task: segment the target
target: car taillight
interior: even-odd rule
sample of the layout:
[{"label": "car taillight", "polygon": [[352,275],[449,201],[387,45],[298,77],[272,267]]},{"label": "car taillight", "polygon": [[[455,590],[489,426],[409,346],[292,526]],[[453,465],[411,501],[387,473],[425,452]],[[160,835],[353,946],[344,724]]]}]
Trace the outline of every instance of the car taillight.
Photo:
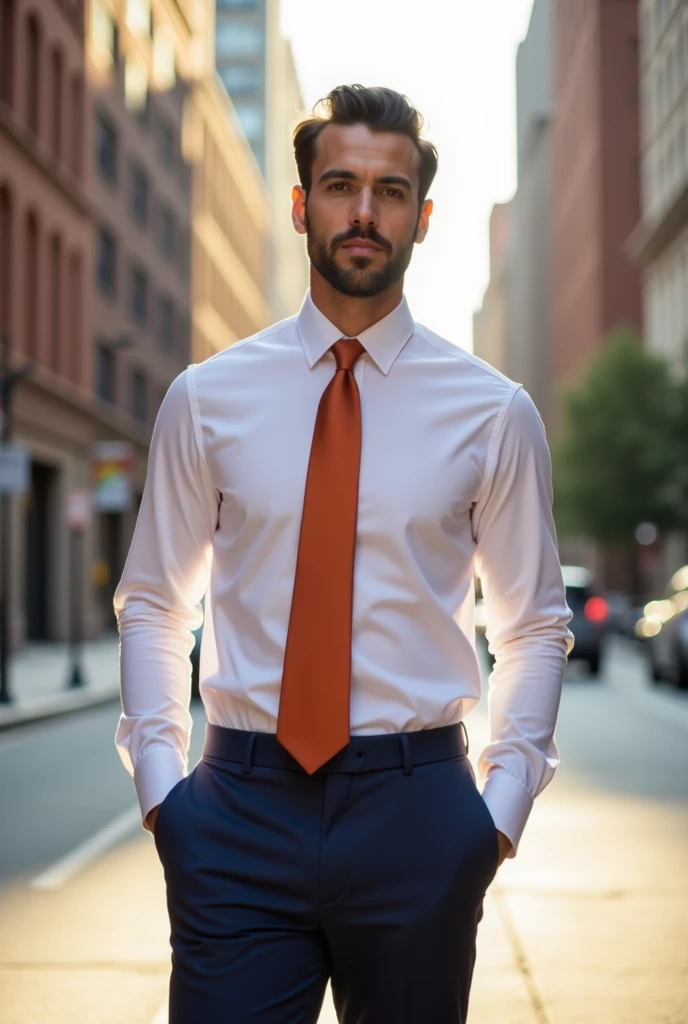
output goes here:
[{"label": "car taillight", "polygon": [[609,612],[608,603],[601,597],[595,596],[588,599],[584,606],[584,613],[586,618],[591,622],[600,623],[607,619]]}]

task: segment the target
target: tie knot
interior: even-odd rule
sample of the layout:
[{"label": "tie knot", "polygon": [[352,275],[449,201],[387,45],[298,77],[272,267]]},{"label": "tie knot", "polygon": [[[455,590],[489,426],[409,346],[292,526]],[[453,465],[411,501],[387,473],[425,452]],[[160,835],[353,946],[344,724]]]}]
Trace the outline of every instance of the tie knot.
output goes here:
[{"label": "tie knot", "polygon": [[354,338],[342,338],[331,347],[336,360],[337,370],[343,370],[352,371],[357,360],[365,350],[363,346],[359,340]]}]

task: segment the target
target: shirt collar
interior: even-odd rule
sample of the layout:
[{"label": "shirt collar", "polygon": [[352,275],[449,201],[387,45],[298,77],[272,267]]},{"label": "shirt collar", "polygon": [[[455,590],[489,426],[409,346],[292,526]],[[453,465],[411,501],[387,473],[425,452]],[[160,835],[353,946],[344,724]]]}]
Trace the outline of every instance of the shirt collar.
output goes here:
[{"label": "shirt collar", "polygon": [[[394,362],[413,333],[415,325],[406,300],[403,296],[398,306],[382,319],[358,335],[359,340],[383,374],[388,375]],[[342,335],[341,331],[327,319],[314,303],[309,289],[297,317],[297,328],[310,367],[312,368]]]}]

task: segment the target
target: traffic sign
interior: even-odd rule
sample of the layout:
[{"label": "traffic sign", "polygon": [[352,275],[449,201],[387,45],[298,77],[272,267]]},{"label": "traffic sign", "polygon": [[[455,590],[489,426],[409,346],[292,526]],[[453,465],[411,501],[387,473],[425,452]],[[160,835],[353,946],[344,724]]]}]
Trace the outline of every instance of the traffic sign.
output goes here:
[{"label": "traffic sign", "polygon": [[0,494],[23,494],[29,489],[29,458],[28,451],[21,445],[3,442],[0,446]]}]

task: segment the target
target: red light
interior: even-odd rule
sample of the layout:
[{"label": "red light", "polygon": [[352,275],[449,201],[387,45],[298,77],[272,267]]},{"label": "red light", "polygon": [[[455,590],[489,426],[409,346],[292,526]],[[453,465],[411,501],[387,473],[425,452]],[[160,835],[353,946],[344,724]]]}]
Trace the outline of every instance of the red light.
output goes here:
[{"label": "red light", "polygon": [[584,609],[584,613],[587,619],[592,622],[600,623],[606,620],[608,616],[609,610],[607,602],[601,597],[597,596],[588,599],[585,604]]}]

